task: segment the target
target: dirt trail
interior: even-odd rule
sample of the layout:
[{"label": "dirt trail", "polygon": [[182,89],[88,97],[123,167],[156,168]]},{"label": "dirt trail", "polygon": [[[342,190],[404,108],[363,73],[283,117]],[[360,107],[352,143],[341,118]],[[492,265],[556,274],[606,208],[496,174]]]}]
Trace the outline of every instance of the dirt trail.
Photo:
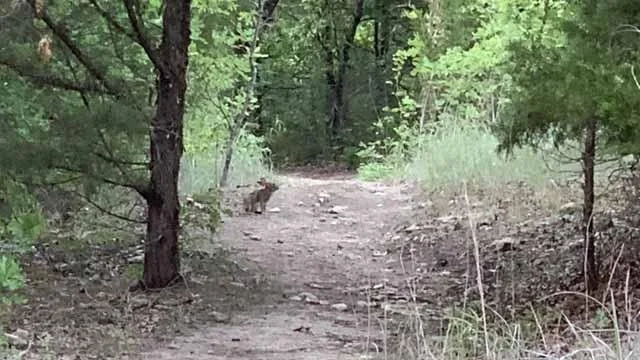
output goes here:
[{"label": "dirt trail", "polygon": [[149,359],[361,359],[364,353],[373,355],[380,346],[382,338],[378,321],[367,324],[367,310],[362,301],[367,299],[351,295],[347,290],[379,282],[390,274],[385,273],[384,257],[377,256],[384,233],[411,209],[411,193],[407,186],[365,182],[344,176],[313,179],[300,174],[291,174],[279,178],[280,190],[273,195],[265,215],[243,215],[226,218],[222,230],[218,236],[225,246],[240,251],[240,257],[256,264],[258,272],[268,281],[282,288],[282,301],[266,303],[250,311],[234,315],[229,324],[216,323],[143,356]]}]

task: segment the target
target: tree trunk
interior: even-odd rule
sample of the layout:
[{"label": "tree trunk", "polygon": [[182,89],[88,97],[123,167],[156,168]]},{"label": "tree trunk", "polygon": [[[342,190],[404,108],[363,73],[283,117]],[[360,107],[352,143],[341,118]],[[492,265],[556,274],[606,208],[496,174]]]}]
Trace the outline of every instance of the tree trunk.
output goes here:
[{"label": "tree trunk", "polygon": [[188,63],[188,49],[190,41],[190,0],[166,0],[163,15],[163,31],[162,42],[159,49],[160,69],[158,68],[156,112],[152,122],[150,137],[150,152],[151,184],[146,198],[148,205],[148,220],[145,250],[143,282],[146,288],[162,288],[178,278],[180,266],[178,239],[180,205],[178,195],[178,183],[181,157],[183,150],[183,121],[186,86],[186,74]]},{"label": "tree trunk", "polygon": [[233,128],[234,129],[229,129],[230,133],[228,137],[225,149],[225,153],[223,167],[219,184],[222,187],[226,186],[228,181],[228,177],[233,156],[234,150],[234,143],[237,137],[237,133],[241,130]]},{"label": "tree trunk", "polygon": [[[227,140],[224,163],[221,177],[219,183],[220,186],[226,186],[234,151],[233,146],[243,127],[249,118],[255,119],[258,124],[258,128],[257,135],[264,135],[265,131],[265,126],[263,117],[261,112],[262,96],[262,90],[259,86],[260,79],[258,68],[261,63],[261,58],[254,58],[254,53],[258,46],[265,27],[273,23],[276,10],[279,0],[266,0],[263,2],[258,2],[258,11],[251,43],[244,42],[241,38],[235,42],[243,45],[235,54],[242,56],[248,55],[251,71],[251,78],[249,83],[245,87],[245,93],[247,97],[241,111],[229,125],[229,136]],[[246,114],[251,104],[251,97],[256,95],[257,106],[252,110],[250,115]],[[240,91],[243,91],[240,85]]]},{"label": "tree trunk", "polygon": [[[256,103],[257,105],[254,109],[250,117],[254,119],[257,124],[257,128],[254,133],[257,136],[264,136],[266,133],[266,127],[265,120],[263,116],[263,102],[264,94],[263,87],[260,85],[262,81],[260,74],[260,71],[256,75],[256,81],[257,87],[254,89],[255,93]],[[260,67],[262,64],[262,58],[258,58],[256,61],[256,66]]]},{"label": "tree trunk", "polygon": [[[329,131],[331,143],[339,133],[339,129],[344,126],[346,116],[345,95],[344,97],[346,78],[346,71],[349,64],[351,50],[357,29],[362,19],[364,8],[364,0],[355,0],[353,16],[351,26],[345,37],[345,41],[341,51],[337,67],[337,73],[333,74],[333,55],[328,45],[325,48],[327,69],[326,76],[329,94],[328,94],[330,110],[329,111]],[[324,30],[330,31],[328,27]]]},{"label": "tree trunk", "polygon": [[376,66],[378,70],[375,76],[376,95],[377,109],[380,110],[389,105],[389,96],[386,82],[388,75],[389,52],[391,36],[391,15],[389,9],[392,5],[389,0],[375,0],[375,7],[374,40],[374,53],[376,60]]},{"label": "tree trunk", "polygon": [[592,118],[587,121],[586,126],[583,159],[583,173],[584,179],[583,194],[584,198],[583,219],[584,242],[585,246],[584,261],[584,265],[585,285],[588,292],[590,293],[597,290],[599,277],[595,252],[595,243],[593,225],[594,193],[594,179],[596,132],[596,120]]}]

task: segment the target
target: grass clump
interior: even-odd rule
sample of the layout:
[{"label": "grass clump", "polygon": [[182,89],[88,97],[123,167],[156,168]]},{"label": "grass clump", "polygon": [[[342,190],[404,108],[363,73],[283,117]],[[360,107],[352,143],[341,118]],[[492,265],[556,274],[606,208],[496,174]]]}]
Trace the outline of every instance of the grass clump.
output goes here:
[{"label": "grass clump", "polygon": [[549,164],[541,154],[529,149],[517,149],[509,159],[495,151],[499,141],[486,127],[453,123],[441,124],[431,133],[412,136],[412,143],[403,145],[405,156],[399,155],[400,146],[396,146],[384,157],[378,156],[378,161],[369,161],[358,169],[359,175],[362,179],[369,180],[385,178],[402,178],[418,181],[430,189],[443,189],[460,188],[464,183],[480,187],[497,185],[512,182],[524,181],[533,186],[546,186],[555,173],[549,168],[559,164]]},{"label": "grass clump", "polygon": [[424,135],[419,139],[418,146],[410,161],[404,169],[404,174],[407,178],[417,180],[430,189],[453,188],[460,188],[464,183],[479,187],[488,187],[499,186],[503,184],[523,181],[533,187],[544,187],[550,184],[549,180],[557,178],[558,174],[551,169],[561,167],[558,163],[551,163],[540,154],[530,149],[518,149],[508,158],[496,152],[498,140],[486,127],[469,125],[451,124],[441,126],[432,134]]},{"label": "grass clump", "polygon": [[[386,358],[401,360],[450,360],[483,359],[506,360],[560,359],[583,360],[618,360],[637,359],[640,351],[640,335],[635,331],[621,328],[610,319],[611,326],[599,327],[577,324],[559,314],[564,320],[554,329],[538,322],[528,323],[521,321],[509,321],[492,312],[493,321],[484,329],[481,313],[469,308],[450,311],[443,319],[444,325],[440,335],[433,335],[434,324],[423,320],[418,312],[408,318],[403,325],[403,331],[397,335],[393,349]],[[487,306],[487,312],[492,313]]]}]

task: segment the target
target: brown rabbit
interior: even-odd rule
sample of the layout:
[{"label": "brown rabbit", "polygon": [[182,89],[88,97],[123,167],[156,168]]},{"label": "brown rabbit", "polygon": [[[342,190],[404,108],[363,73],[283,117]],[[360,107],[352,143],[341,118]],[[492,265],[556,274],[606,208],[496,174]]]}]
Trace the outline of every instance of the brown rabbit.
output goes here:
[{"label": "brown rabbit", "polygon": [[[266,211],[266,204],[269,200],[272,194],[280,188],[274,183],[267,182],[263,176],[257,183],[263,187],[261,189],[255,190],[245,196],[243,200],[244,208],[246,212],[251,212],[264,214]],[[260,211],[257,211],[257,204],[261,205],[260,206]]]}]

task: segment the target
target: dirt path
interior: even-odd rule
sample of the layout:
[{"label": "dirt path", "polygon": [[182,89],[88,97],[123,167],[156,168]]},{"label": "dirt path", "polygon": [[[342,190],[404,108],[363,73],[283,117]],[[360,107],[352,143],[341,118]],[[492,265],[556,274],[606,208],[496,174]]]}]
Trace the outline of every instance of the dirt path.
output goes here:
[{"label": "dirt path", "polygon": [[365,182],[346,177],[312,179],[296,173],[279,178],[280,190],[274,194],[265,215],[245,215],[226,218],[219,237],[225,246],[240,252],[240,257],[254,263],[264,278],[282,289],[282,301],[266,303],[250,311],[234,316],[230,322],[214,324],[188,336],[176,339],[174,343],[148,354],[143,358],[156,359],[361,359],[364,353],[372,355],[380,348],[382,339],[379,322],[369,316],[364,296],[354,296],[355,289],[381,282],[386,277],[384,259],[379,253],[384,233],[402,217],[407,215],[411,207],[411,193],[407,187]]}]

